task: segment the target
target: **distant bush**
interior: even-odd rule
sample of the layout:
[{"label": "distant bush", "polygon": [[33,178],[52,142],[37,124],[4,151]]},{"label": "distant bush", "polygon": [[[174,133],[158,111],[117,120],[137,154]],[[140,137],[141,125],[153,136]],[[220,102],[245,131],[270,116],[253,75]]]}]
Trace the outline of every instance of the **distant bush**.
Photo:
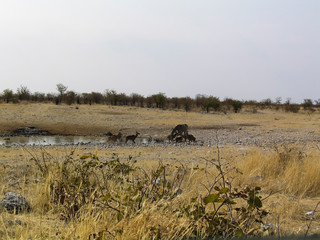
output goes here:
[{"label": "distant bush", "polygon": [[304,103],[303,101],[302,106],[304,109],[305,110],[313,110],[312,106],[313,108],[313,103],[311,99],[304,99]]},{"label": "distant bush", "polygon": [[225,99],[224,103],[232,107],[233,108],[233,112],[236,113],[240,112],[241,108],[242,110],[243,102],[241,101],[232,99],[228,98],[229,99]]},{"label": "distant bush", "polygon": [[285,107],[285,111],[287,112],[298,113],[300,109],[300,105],[296,104],[286,104]]},{"label": "distant bush", "polygon": [[198,94],[196,98],[196,102],[198,106],[199,106],[208,113],[209,113],[210,109],[213,109],[215,111],[219,111],[221,106],[221,102],[220,102],[219,98],[213,96],[209,96],[203,95]]}]

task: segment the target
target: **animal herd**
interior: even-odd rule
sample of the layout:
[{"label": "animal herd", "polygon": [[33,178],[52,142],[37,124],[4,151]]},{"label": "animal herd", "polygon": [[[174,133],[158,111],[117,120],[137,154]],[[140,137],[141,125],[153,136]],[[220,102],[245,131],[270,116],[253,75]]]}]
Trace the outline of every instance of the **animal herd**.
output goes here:
[{"label": "animal herd", "polygon": [[[189,142],[196,142],[196,138],[191,134],[188,133],[188,125],[186,124],[179,124],[173,128],[171,132],[167,137],[168,141],[171,142],[175,141],[176,143]],[[119,131],[117,135],[115,135],[110,132],[107,133],[109,143],[110,142],[122,142],[122,133]],[[131,140],[134,144],[136,139],[140,133],[136,131],[136,135],[129,135],[125,137],[125,143],[127,143]]]}]

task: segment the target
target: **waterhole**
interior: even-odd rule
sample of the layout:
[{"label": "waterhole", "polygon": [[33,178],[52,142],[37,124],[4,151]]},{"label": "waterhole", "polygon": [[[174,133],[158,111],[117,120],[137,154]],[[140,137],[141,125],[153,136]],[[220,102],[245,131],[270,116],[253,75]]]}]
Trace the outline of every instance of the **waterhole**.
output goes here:
[{"label": "waterhole", "polygon": [[[0,137],[0,145],[4,146],[27,145],[37,145],[41,146],[60,145],[68,145],[89,144],[93,144],[91,145],[100,144],[107,144],[108,142],[108,137],[106,136],[67,136],[55,135],[51,135],[49,136],[22,136],[4,137]],[[147,139],[143,138],[137,138],[135,143],[148,143]],[[109,143],[112,144],[116,144],[114,143]]]},{"label": "waterhole", "polygon": [[91,143],[93,144],[106,143],[107,141],[107,137],[87,136],[60,136],[56,135],[54,136],[50,135],[52,136],[23,136],[5,137],[1,137],[0,140],[0,145],[10,146],[17,145],[68,145],[87,144]]}]

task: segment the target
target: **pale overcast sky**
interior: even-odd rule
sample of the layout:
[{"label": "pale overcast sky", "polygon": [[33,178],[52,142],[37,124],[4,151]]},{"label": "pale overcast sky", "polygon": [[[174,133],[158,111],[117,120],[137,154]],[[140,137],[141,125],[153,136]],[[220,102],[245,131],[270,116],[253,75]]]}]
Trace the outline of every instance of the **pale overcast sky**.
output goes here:
[{"label": "pale overcast sky", "polygon": [[304,98],[320,99],[320,0],[149,0],[95,0],[91,1],[75,0],[0,0],[0,92],[7,88],[15,90],[21,86],[27,86],[31,92],[56,92],[56,84],[62,83],[75,92],[88,92],[95,91],[103,93],[107,88],[128,94],[137,93],[146,96],[160,92],[164,93],[169,97],[195,97],[197,93],[216,96],[222,99],[229,97],[241,100],[253,99],[258,100],[280,97],[284,100],[289,97],[296,102],[302,102]]}]

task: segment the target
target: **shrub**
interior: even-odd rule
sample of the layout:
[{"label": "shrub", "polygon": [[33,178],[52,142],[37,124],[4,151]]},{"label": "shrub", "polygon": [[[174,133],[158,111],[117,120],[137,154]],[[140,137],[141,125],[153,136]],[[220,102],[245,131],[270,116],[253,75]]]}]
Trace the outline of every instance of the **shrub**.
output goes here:
[{"label": "shrub", "polygon": [[300,109],[300,106],[297,104],[286,104],[285,107],[285,111],[287,112],[298,113]]},{"label": "shrub", "polygon": [[[261,227],[264,219],[269,213],[262,209],[262,201],[259,195],[260,191],[260,187],[252,187],[254,188],[245,187],[241,189],[235,188],[232,185],[232,180],[227,177],[231,172],[238,170],[227,163],[222,165],[220,159],[210,161],[210,164],[213,164],[218,171],[218,173],[212,180],[206,172],[207,178],[213,181],[206,188],[208,193],[203,197],[199,196],[191,199],[191,203],[180,207],[179,212],[191,221],[191,227],[193,231],[193,235],[203,238],[211,238],[219,236],[224,238],[237,237],[242,237],[252,235],[258,235],[262,234]],[[267,231],[271,231],[271,229],[267,229]]]},{"label": "shrub", "polygon": [[[268,212],[263,210],[259,187],[244,187],[236,188],[232,186],[232,178],[228,178],[229,174],[238,170],[227,163],[221,164],[220,159],[208,161],[208,168],[187,168],[183,165],[164,164],[160,160],[159,165],[149,171],[137,166],[136,161],[131,157],[121,161],[115,153],[110,159],[100,160],[98,156],[90,153],[78,157],[72,151],[62,163],[50,165],[45,162],[38,160],[38,166],[41,171],[50,171],[47,175],[50,192],[50,203],[56,206],[54,208],[64,221],[75,221],[81,223],[89,214],[96,221],[108,221],[109,223],[100,228],[99,232],[91,233],[88,238],[98,236],[102,238],[107,235],[118,236],[124,235],[123,224],[128,225],[134,219],[143,219],[146,213],[151,212],[150,218],[154,221],[143,223],[149,227],[147,235],[152,239],[170,238],[183,234],[185,238],[232,237],[262,234],[260,226]],[[190,199],[178,199],[178,195],[182,194],[182,186],[188,172],[196,172],[204,172],[207,180],[205,186],[206,192],[202,195],[190,195]],[[171,230],[168,236],[168,228],[161,228],[162,217],[152,218],[152,214],[161,213],[184,223],[185,224]],[[213,166],[216,171],[210,173]],[[111,221],[113,228],[108,228]],[[144,221],[149,221],[147,217]]]},{"label": "shrub", "polygon": [[224,103],[230,106],[232,106],[234,112],[236,113],[240,112],[241,108],[242,110],[243,103],[242,101],[231,99],[227,99],[223,102],[226,102]]}]

